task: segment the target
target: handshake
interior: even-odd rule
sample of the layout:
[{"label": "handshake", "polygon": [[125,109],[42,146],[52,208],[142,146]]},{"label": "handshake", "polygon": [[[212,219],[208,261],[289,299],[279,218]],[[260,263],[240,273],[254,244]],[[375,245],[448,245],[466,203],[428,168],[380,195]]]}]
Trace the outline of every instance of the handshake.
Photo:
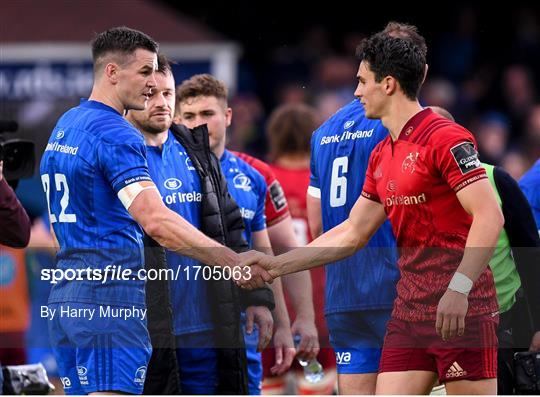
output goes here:
[{"label": "handshake", "polygon": [[243,271],[243,275],[236,282],[237,285],[245,289],[257,289],[265,286],[265,283],[272,283],[274,279],[282,275],[279,271],[280,264],[278,258],[273,256],[267,255],[258,251],[252,250],[250,251],[239,254],[240,260],[239,266]]}]

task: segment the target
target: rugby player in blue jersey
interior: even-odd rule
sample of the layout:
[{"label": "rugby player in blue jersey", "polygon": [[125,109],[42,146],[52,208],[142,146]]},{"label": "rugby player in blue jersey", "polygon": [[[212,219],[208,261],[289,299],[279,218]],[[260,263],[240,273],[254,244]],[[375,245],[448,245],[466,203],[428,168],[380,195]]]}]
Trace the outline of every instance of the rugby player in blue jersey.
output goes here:
[{"label": "rugby player in blue jersey", "polygon": [[[160,56],[156,81],[157,85],[153,90],[146,110],[127,113],[127,119],[142,132],[147,144],[149,169],[166,205],[196,227],[200,227],[202,193],[199,176],[186,150],[169,130],[175,109],[175,83],[167,61]],[[211,314],[211,302],[208,295],[209,280],[204,279],[200,262],[169,251],[167,255],[168,267],[176,271],[180,267],[180,277],[171,284],[173,310],[178,360],[182,392],[188,394],[215,394],[218,389],[218,354],[212,343],[215,326]],[[223,171],[227,178],[229,190],[239,207],[245,224],[245,238],[251,246],[266,249],[270,246],[266,229],[264,211],[266,184],[262,176],[253,168],[223,148],[217,155],[221,160]],[[266,346],[272,335],[273,321],[270,311],[264,306],[249,306],[245,314],[244,337],[247,349],[248,386],[250,394],[260,394],[262,370],[259,350]],[[276,328],[281,332],[288,331],[290,337],[289,323],[280,284],[274,290],[276,305]],[[215,114],[216,122],[223,121],[221,127],[225,129],[225,118],[221,119]],[[216,125],[212,124],[209,129],[211,137]],[[189,113],[189,104],[181,108]],[[180,120],[190,128],[198,125],[190,124]],[[289,366],[293,355],[288,356]]]},{"label": "rugby player in blue jersey", "polygon": [[[335,351],[338,375],[338,389],[340,394],[374,394],[377,374],[386,327],[396,294],[395,284],[399,276],[396,264],[395,240],[387,220],[372,238],[366,249],[359,251],[353,256],[337,262],[338,266],[326,266],[326,297],[325,314],[330,334],[330,340]],[[334,227],[347,219],[351,210],[361,193],[370,154],[374,147],[387,136],[388,132],[379,120],[366,119],[362,104],[355,99],[322,124],[313,134],[311,145],[311,177],[307,195],[308,219],[314,237]]]},{"label": "rugby player in blue jersey", "polygon": [[90,98],[65,113],[59,120],[51,135],[41,162],[40,173],[47,199],[50,218],[59,246],[56,269],[66,276],[53,285],[47,309],[51,339],[66,394],[113,393],[127,393],[138,394],[142,393],[151,347],[146,326],[144,284],[140,271],[144,266],[142,229],[162,245],[172,250],[183,252],[207,264],[221,266],[233,266],[239,262],[237,254],[205,236],[187,221],[164,205],[148,171],[144,141],[141,135],[122,115],[128,109],[143,110],[156,83],[157,44],[144,33],[123,27],[110,29],[96,36],[92,44],[94,83]]}]

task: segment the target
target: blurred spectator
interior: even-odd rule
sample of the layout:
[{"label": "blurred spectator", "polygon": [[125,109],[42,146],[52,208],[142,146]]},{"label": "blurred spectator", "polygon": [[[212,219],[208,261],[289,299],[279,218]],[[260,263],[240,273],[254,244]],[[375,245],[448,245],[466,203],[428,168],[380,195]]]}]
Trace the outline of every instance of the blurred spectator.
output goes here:
[{"label": "blurred spectator", "polygon": [[456,88],[448,80],[440,78],[435,78],[433,79],[428,79],[422,88],[421,95],[421,102],[427,104],[434,106],[439,106],[452,112],[455,107],[455,104],[457,96]]},{"label": "blurred spectator", "polygon": [[452,31],[443,33],[435,46],[433,46],[435,54],[434,53],[435,66],[440,73],[454,82],[458,82],[470,73],[473,67],[477,50],[477,41],[475,40],[474,33],[477,29],[476,22],[476,16],[473,10],[470,6],[464,6],[456,10],[458,15],[451,18],[454,29]]},{"label": "blurred spectator", "polygon": [[264,110],[260,100],[255,94],[249,93],[236,95],[231,101],[231,106],[234,111],[233,121],[230,130],[228,146],[231,150],[247,152],[255,156],[260,157],[264,154],[266,146],[263,130],[264,116]]},{"label": "blurred spectator", "polygon": [[529,163],[527,159],[520,151],[512,150],[505,155],[500,164],[516,181],[526,172],[529,167]]},{"label": "blurred spectator", "polygon": [[529,155],[530,160],[534,161],[540,158],[540,103],[536,103],[531,109],[528,115],[526,125],[526,134],[525,141],[528,157]]},{"label": "blurred spectator", "polygon": [[331,92],[326,92],[318,95],[315,99],[315,106],[318,114],[321,120],[325,120],[334,114],[338,110],[351,101],[354,98],[350,97],[348,98],[344,96],[337,93]]},{"label": "blurred spectator", "polygon": [[481,120],[478,127],[474,128],[478,144],[480,157],[483,162],[499,166],[505,154],[507,146],[509,133],[509,123],[507,118],[501,113],[492,111],[487,113]]},{"label": "blurred spectator", "polygon": [[535,102],[536,97],[533,77],[526,66],[517,64],[509,67],[505,70],[503,78],[503,93],[506,106],[510,117],[512,121],[512,129],[514,134],[521,135],[523,130],[524,120],[527,114],[531,109]]}]

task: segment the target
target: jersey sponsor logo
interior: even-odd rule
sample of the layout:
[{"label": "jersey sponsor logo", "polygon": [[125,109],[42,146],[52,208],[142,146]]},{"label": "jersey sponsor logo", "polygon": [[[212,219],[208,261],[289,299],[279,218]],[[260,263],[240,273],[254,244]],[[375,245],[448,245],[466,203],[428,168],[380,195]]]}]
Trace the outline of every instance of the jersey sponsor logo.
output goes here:
[{"label": "jersey sponsor logo", "polygon": [[387,190],[390,191],[395,192],[397,188],[397,182],[394,180],[389,180],[387,184]]},{"label": "jersey sponsor logo", "polygon": [[138,368],[135,373],[134,382],[143,385],[144,383],[147,371],[147,367],[146,366],[142,366]]},{"label": "jersey sponsor logo", "polygon": [[374,129],[369,130],[357,130],[353,132],[349,130],[344,131],[341,135],[337,134],[330,136],[325,136],[321,138],[320,145],[321,146],[333,143],[338,143],[345,140],[353,140],[372,137]]},{"label": "jersey sponsor logo", "polygon": [[58,152],[72,155],[76,155],[79,147],[75,147],[67,145],[62,145],[55,141],[56,142],[48,143],[45,150],[46,151],[54,151]]},{"label": "jersey sponsor logo", "polygon": [[451,365],[446,374],[446,378],[455,378],[465,376],[467,375],[467,371],[463,370],[463,369],[455,360],[454,363]]},{"label": "jersey sponsor logo", "polygon": [[202,202],[202,193],[194,191],[190,192],[174,192],[165,196],[161,199],[168,205],[179,203]]},{"label": "jersey sponsor logo", "polygon": [[182,185],[182,183],[179,179],[175,178],[168,178],[168,179],[164,181],[164,187],[169,190],[175,190],[179,189]]},{"label": "jersey sponsor logo", "polygon": [[464,142],[455,146],[450,149],[451,153],[459,167],[462,174],[465,174],[475,169],[479,168],[481,164],[478,158],[478,153],[475,148],[471,142]]},{"label": "jersey sponsor logo", "polygon": [[385,199],[385,203],[388,208],[395,205],[414,205],[426,203],[427,199],[425,193],[423,193],[419,195],[409,195],[411,196],[403,195],[399,195],[397,196],[393,195]]},{"label": "jersey sponsor logo", "polygon": [[349,365],[352,357],[350,352],[336,352],[336,360],[337,364],[342,365]]},{"label": "jersey sponsor logo", "polygon": [[241,206],[240,211],[242,218],[249,220],[250,220],[254,219],[255,215],[255,211],[242,207]]},{"label": "jersey sponsor logo", "polygon": [[243,173],[238,173],[233,179],[233,183],[235,188],[243,190],[247,192],[252,190],[251,184],[251,180]]},{"label": "jersey sponsor logo", "polygon": [[63,130],[59,130],[61,131],[58,131],[56,135],[56,139],[61,139],[65,136],[65,132]]},{"label": "jersey sponsor logo", "polygon": [[70,377],[61,377],[60,379],[62,383],[64,389],[70,388],[71,386],[71,382],[69,378]]},{"label": "jersey sponsor logo", "polygon": [[275,180],[268,188],[270,197],[275,210],[279,211],[285,207],[287,203],[283,189],[279,181]]},{"label": "jersey sponsor logo", "polygon": [[346,121],[343,126],[344,129],[348,129],[352,127],[354,125],[355,121],[353,120],[348,120],[350,121]]},{"label": "jersey sponsor logo", "polygon": [[77,376],[78,374],[80,384],[84,386],[85,385],[89,385],[89,383],[87,375],[88,371],[86,367],[82,366],[78,366],[76,367],[77,371]]},{"label": "jersey sponsor logo", "polygon": [[413,174],[415,170],[415,166],[419,156],[419,152],[410,152],[405,158],[402,163],[402,173],[406,173]]}]

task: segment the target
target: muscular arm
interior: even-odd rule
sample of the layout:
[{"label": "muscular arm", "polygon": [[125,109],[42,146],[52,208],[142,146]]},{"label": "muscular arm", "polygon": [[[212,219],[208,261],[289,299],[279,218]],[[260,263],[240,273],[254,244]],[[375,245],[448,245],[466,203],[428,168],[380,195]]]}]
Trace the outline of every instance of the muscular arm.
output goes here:
[{"label": "muscular arm", "polygon": [[146,233],[164,247],[195,259],[203,263],[214,266],[232,266],[238,264],[238,256],[232,250],[221,245],[205,235],[176,213],[167,208],[163,203],[157,189],[152,188],[144,190],[138,194],[131,204],[128,210],[135,220],[139,223]]},{"label": "muscular arm", "polygon": [[371,237],[384,222],[387,217],[381,204],[360,196],[352,210],[348,219],[322,235],[303,248],[296,249],[272,259],[272,269],[269,273],[276,277],[282,275],[308,269],[339,260],[351,255],[366,245]]},{"label": "muscular arm", "polygon": [[457,193],[457,197],[463,207],[473,218],[467,239],[464,255],[457,271],[465,275],[474,282],[486,268],[496,246],[500,232],[504,223],[504,219],[494,193],[488,179],[483,179],[472,184],[464,188]]},{"label": "muscular arm", "polygon": [[[312,290],[311,277],[308,271],[285,275],[282,280],[283,286],[289,294],[296,313],[298,317],[302,317],[307,320],[314,321],[314,312],[312,296]],[[287,216],[283,220],[268,228],[268,233],[273,251],[277,256],[289,250],[298,246],[294,232],[291,217]]]}]

